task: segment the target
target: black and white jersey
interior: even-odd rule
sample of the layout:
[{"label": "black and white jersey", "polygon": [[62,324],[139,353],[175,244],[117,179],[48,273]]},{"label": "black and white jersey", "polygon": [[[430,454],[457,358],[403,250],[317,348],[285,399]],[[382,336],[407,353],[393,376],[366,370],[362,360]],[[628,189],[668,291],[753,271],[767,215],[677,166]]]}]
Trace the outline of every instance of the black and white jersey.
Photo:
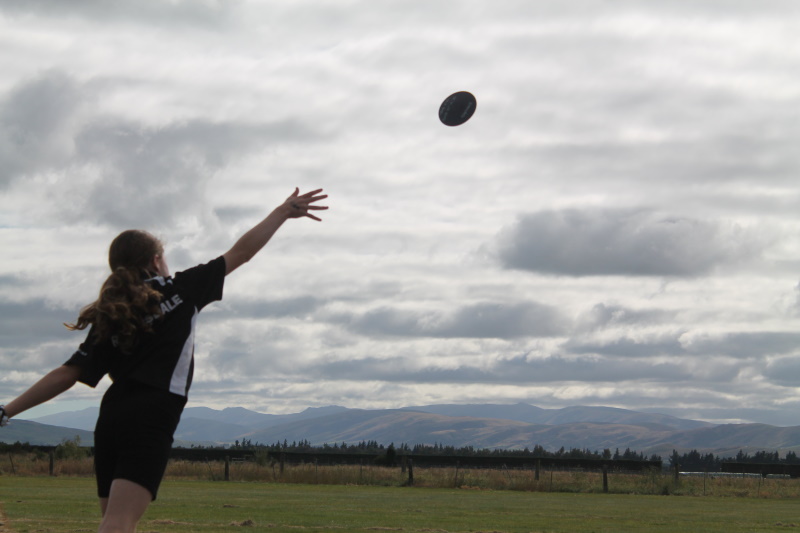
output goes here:
[{"label": "black and white jersey", "polygon": [[79,348],[65,364],[78,366],[81,370],[79,381],[94,388],[106,373],[115,382],[129,381],[136,382],[187,397],[193,374],[195,325],[198,313],[208,304],[222,299],[226,267],[224,258],[220,257],[210,262],[176,273],[174,277],[155,277],[145,281],[153,288],[162,294],[161,307],[162,315],[153,321],[153,333],[140,334],[133,349],[127,354],[116,346],[113,337],[96,344],[93,339],[93,327]]}]

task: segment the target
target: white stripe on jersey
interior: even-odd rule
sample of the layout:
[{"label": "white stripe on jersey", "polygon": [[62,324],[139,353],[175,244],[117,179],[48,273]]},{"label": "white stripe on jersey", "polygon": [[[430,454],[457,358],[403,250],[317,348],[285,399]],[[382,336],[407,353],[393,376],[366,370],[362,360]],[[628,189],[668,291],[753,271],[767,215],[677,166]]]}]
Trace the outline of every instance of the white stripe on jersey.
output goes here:
[{"label": "white stripe on jersey", "polygon": [[169,391],[182,396],[187,396],[187,387],[189,383],[191,366],[194,349],[195,327],[198,311],[196,307],[191,320],[190,332],[186,340],[172,375]]}]

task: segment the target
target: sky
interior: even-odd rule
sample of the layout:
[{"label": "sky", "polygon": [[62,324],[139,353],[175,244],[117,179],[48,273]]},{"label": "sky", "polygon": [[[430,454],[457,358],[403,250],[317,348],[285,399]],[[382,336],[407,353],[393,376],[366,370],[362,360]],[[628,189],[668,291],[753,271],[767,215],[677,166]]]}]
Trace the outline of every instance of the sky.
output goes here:
[{"label": "sky", "polygon": [[[726,0],[290,0],[4,0],[0,5],[0,402],[8,401],[70,357],[86,334],[64,329],[96,295],[108,272],[107,245],[124,228],[145,228],[163,239],[173,273],[216,258],[293,191],[321,188],[329,195],[322,222],[290,219],[257,257],[226,279],[224,299],[201,312],[196,342],[196,371],[188,406],[239,407],[281,415],[327,405],[374,409],[449,403],[529,403],[546,409],[595,404],[724,423],[759,422],[783,426],[800,425],[800,300],[800,4],[793,0]],[[19,416],[24,419],[96,405],[110,382],[106,377],[95,390],[79,384],[55,400]],[[477,97],[475,116],[459,127],[439,123],[438,106],[450,94],[464,89]]]}]

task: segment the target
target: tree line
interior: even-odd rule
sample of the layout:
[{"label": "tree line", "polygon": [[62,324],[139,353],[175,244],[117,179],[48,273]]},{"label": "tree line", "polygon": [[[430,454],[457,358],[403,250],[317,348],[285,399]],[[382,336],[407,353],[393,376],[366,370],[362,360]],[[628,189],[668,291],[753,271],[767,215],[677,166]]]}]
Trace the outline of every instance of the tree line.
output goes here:
[{"label": "tree line", "polygon": [[711,453],[700,453],[696,449],[679,455],[675,450],[669,458],[671,467],[678,465],[681,470],[700,472],[704,471],[715,472],[721,471],[721,463],[726,462],[771,464],[800,464],[800,459],[794,451],[788,451],[782,459],[778,452],[759,451],[752,454],[746,453],[741,450],[734,457],[725,457]]},{"label": "tree line", "polygon": [[[457,447],[438,443],[431,445],[421,444],[411,445],[404,443],[395,446],[393,442],[387,446],[374,440],[363,441],[356,443],[337,443],[314,446],[306,439],[290,442],[286,441],[269,444],[261,444],[248,439],[243,439],[228,447],[191,445],[190,449],[229,450],[275,453],[285,452],[302,453],[324,453],[359,454],[388,457],[408,455],[479,457],[500,457],[593,460],[662,461],[661,455],[653,454],[648,457],[627,447],[624,451],[605,449],[601,451],[574,448],[549,451],[537,444],[533,448],[515,449],[493,449],[468,446]],[[681,470],[719,472],[723,462],[800,465],[800,458],[794,451],[788,451],[782,458],[778,451],[760,451],[750,454],[741,450],[734,456],[724,456],[692,450],[681,454],[674,450],[669,458],[669,465],[672,469],[677,465]],[[57,446],[39,446],[26,443],[0,443],[0,453],[40,452],[44,450],[53,450],[59,456],[86,455],[87,451],[82,446],[78,437],[73,440],[65,439]]]},{"label": "tree line", "polygon": [[[609,449],[605,449],[601,452],[584,449],[562,447],[556,451],[549,451],[537,444],[531,449],[527,447],[523,449],[495,449],[466,446],[459,447],[436,443],[432,445],[422,444],[411,445],[404,443],[395,446],[393,442],[387,446],[374,440],[363,441],[349,444],[345,442],[313,446],[308,440],[294,441],[290,443],[286,440],[270,444],[262,444],[245,439],[235,441],[229,449],[242,450],[264,450],[268,452],[304,452],[358,454],[385,454],[390,447],[397,455],[468,456],[552,458],[621,460],[645,460],[662,461],[661,457],[655,454],[648,457],[627,447],[622,453],[618,448],[613,452]],[[201,446],[192,446],[192,448],[204,448]]]},{"label": "tree line", "polygon": [[[249,450],[261,449],[270,452],[290,452],[364,454],[386,455],[405,455],[459,456],[504,457],[520,457],[566,459],[654,461],[662,461],[662,456],[655,454],[647,456],[643,453],[626,448],[624,451],[607,449],[600,451],[595,450],[563,447],[555,451],[549,451],[537,444],[533,448],[515,449],[500,449],[478,448],[471,446],[458,447],[436,443],[432,445],[421,444],[411,445],[404,443],[396,446],[392,443],[386,446],[373,440],[347,444],[346,442],[314,446],[307,440],[288,442],[287,440],[266,445],[244,439],[237,442],[230,448]],[[750,454],[741,450],[734,456],[716,455],[712,453],[702,453],[697,450],[681,453],[674,450],[668,459],[671,467],[677,465],[683,470],[717,472],[721,470],[721,463],[728,462],[776,464],[800,464],[800,458],[794,451],[788,451],[783,458],[777,451],[760,451]]]}]

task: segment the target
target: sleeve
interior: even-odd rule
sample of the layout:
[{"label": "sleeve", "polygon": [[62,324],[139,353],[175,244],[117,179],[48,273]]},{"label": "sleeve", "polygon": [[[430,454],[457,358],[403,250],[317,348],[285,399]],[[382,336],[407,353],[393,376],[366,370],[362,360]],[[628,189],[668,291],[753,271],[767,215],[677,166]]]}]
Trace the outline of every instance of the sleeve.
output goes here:
[{"label": "sleeve", "polygon": [[212,302],[222,300],[226,268],[224,257],[221,256],[205,264],[196,266],[176,274],[174,280],[179,286],[191,292],[193,295],[198,311]]},{"label": "sleeve", "polygon": [[95,343],[90,340],[93,336],[94,328],[92,327],[84,342],[80,345],[78,349],[63,365],[79,366],[80,374],[78,381],[94,388],[109,370],[106,362],[106,358],[102,357],[103,353],[102,346]]}]

